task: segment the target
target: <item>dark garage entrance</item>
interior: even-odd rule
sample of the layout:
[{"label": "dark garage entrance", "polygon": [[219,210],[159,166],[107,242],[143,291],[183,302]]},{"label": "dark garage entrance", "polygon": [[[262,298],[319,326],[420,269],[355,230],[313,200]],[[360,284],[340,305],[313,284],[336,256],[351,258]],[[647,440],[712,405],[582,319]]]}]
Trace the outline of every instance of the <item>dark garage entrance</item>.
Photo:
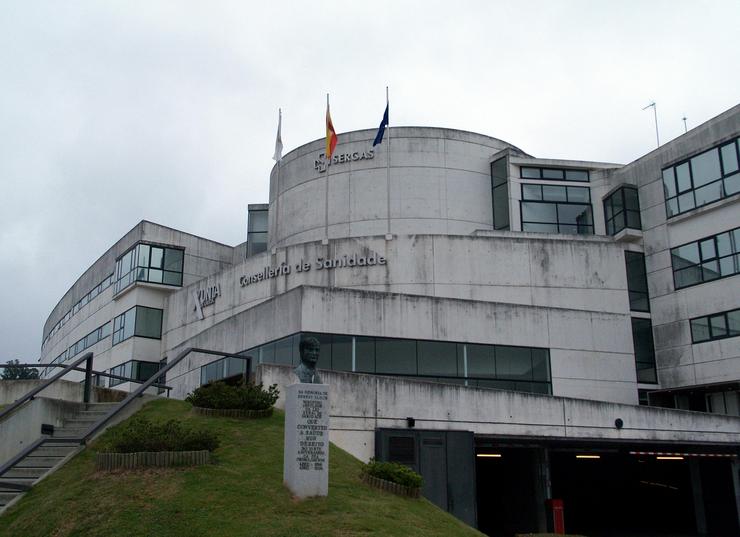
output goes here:
[{"label": "dark garage entrance", "polygon": [[509,537],[517,533],[544,531],[548,526],[545,500],[550,497],[564,500],[565,531],[595,537],[679,537],[700,535],[721,536],[739,535],[732,470],[732,458],[705,452],[674,456],[678,448],[659,450],[653,445],[649,455],[646,447],[560,444],[527,445],[476,438],[476,468],[478,527],[482,532],[495,537]]}]

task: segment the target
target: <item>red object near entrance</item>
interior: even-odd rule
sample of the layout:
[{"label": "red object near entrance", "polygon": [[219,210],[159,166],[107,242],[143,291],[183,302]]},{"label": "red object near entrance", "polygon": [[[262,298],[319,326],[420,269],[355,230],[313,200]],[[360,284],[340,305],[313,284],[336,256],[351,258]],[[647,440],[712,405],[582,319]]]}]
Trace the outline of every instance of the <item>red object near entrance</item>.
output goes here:
[{"label": "red object near entrance", "polygon": [[565,534],[564,519],[564,511],[563,500],[559,499],[548,499],[546,502],[549,517],[552,522],[552,529],[554,533],[560,535]]}]

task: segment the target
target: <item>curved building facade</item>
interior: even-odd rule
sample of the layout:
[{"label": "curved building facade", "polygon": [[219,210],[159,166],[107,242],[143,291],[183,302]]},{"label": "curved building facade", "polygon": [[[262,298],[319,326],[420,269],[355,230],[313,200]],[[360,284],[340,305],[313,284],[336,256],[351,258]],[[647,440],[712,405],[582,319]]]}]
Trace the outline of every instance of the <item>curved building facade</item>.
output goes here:
[{"label": "curved building facade", "polygon": [[[737,448],[740,437],[740,208],[740,107],[734,108],[628,165],[536,158],[504,141],[474,133],[427,127],[394,127],[375,148],[371,129],[342,134],[331,162],[323,156],[324,140],[311,141],[287,154],[271,171],[269,205],[250,205],[249,242],[233,247],[147,222],[139,223],[83,274],[51,313],[44,328],[41,363],[64,363],[88,349],[95,353],[95,367],[133,380],[108,384],[124,390],[155,374],[161,363],[189,346],[250,356],[261,380],[288,385],[301,338],[309,334],[321,340],[321,375],[337,388],[332,397],[332,440],[361,458],[393,458],[394,438],[407,438],[417,448],[410,464],[422,469],[426,434],[443,432],[447,455],[472,453],[467,469],[482,479],[489,470],[475,456],[525,443],[531,451],[511,453],[536,470],[532,531],[544,528],[544,498],[577,495],[554,477],[578,471],[562,454],[577,449],[621,453],[609,470],[624,476],[639,453],[681,449],[699,456],[723,452],[722,475],[739,494]],[[169,372],[166,381],[179,399],[202,384],[243,374],[245,362],[195,354]],[[424,493],[439,505],[467,505],[455,515],[484,529],[507,527],[502,518],[487,522],[479,506],[495,493],[449,476]],[[707,528],[698,504],[689,525]],[[706,501],[730,502],[705,489]],[[722,524],[734,528],[738,517],[728,516]]]}]

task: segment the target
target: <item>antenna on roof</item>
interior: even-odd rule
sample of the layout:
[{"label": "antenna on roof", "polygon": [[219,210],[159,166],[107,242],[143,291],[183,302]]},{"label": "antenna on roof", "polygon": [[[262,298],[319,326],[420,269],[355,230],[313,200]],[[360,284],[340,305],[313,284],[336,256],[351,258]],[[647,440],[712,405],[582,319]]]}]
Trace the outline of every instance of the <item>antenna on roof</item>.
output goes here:
[{"label": "antenna on roof", "polygon": [[658,128],[657,114],[657,110],[656,103],[653,101],[648,105],[641,110],[645,110],[648,108],[652,107],[654,112],[656,138],[658,148],[660,146]]},{"label": "antenna on roof", "polygon": [[687,117],[684,115],[682,118],[684,124],[685,132],[686,134],[687,130]]}]

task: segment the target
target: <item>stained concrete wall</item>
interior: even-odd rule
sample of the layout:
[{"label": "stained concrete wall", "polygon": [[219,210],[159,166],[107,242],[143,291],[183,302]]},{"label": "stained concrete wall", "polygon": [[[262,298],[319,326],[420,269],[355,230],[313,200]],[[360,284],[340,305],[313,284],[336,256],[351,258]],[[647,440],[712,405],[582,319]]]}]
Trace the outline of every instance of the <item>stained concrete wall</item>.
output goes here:
[{"label": "stained concrete wall", "polygon": [[[279,167],[273,168],[271,175],[269,237],[269,248],[322,239],[328,210],[328,238],[375,235],[387,233],[387,220],[390,215],[390,232],[394,234],[439,233],[469,233],[477,229],[492,229],[489,156],[505,148],[509,148],[523,155],[521,151],[506,142],[483,135],[458,130],[423,127],[394,127],[386,131],[386,137],[381,145],[372,148],[376,130],[364,130],[340,134],[335,156],[374,151],[374,157],[332,164],[327,172],[319,172],[314,165],[326,147],[323,139],[306,144],[284,155]],[[389,151],[391,168],[389,194],[387,170]]]},{"label": "stained concrete wall", "polygon": [[[692,412],[496,390],[470,388],[454,385],[443,385],[397,378],[330,371],[321,371],[322,380],[330,386],[330,441],[364,461],[374,456],[374,430],[379,427],[406,429],[406,417],[414,417],[418,429],[464,430],[497,437],[522,436],[533,438],[590,439],[632,442],[693,443],[725,444],[733,451],[740,442],[740,418]],[[282,393],[277,405],[282,408],[286,386],[296,382],[291,367],[263,364],[257,367],[257,378],[266,385],[277,384]],[[615,427],[616,418],[622,418],[624,425],[620,430]]]},{"label": "stained concrete wall", "polygon": [[670,253],[671,248],[740,226],[740,195],[735,195],[672,218],[667,219],[662,180],[662,169],[740,135],[740,104],[668,143],[614,173],[614,180],[638,185],[646,262],[659,380],[662,388],[669,388],[740,380],[740,339],[736,338],[692,345],[689,319],[740,307],[740,276],[734,276],[688,288],[675,290]]},{"label": "stained concrete wall", "polygon": [[[560,308],[547,308],[503,303],[333,288],[299,287],[231,316],[188,339],[167,338],[168,356],[174,356],[185,347],[192,347],[237,352],[301,331],[490,344],[532,346],[550,349],[553,394],[637,404],[637,392],[629,315]],[[172,396],[182,397],[200,384],[200,367],[217,358],[205,356],[188,360],[167,376],[167,383],[178,386]]]}]

